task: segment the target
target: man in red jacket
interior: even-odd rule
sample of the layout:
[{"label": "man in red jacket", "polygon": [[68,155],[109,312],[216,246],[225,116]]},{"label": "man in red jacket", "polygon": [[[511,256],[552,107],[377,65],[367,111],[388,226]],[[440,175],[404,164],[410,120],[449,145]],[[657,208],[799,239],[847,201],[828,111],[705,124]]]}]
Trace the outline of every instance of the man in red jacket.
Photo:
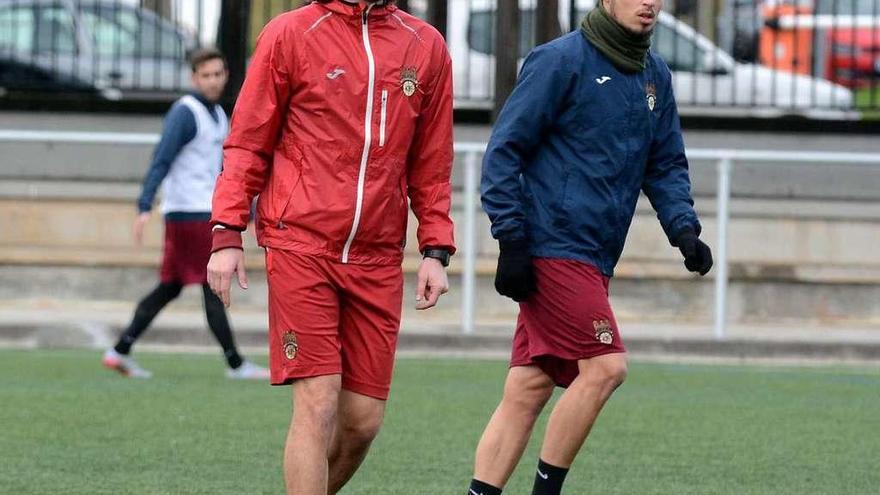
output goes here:
[{"label": "man in red jacket", "polygon": [[259,195],[256,226],[259,243],[265,248],[269,294],[269,327],[271,383],[292,384],[294,411],[285,449],[284,470],[288,494],[335,494],[357,470],[380,427],[391,380],[403,295],[402,263],[409,201],[417,218],[419,248],[424,257],[417,274],[416,309],[429,309],[448,288],[445,267],[455,250],[450,212],[452,148],[452,65],[442,36],[428,24],[397,9],[390,1],[318,1],[272,20],[261,34],[233,115],[230,135],[224,146],[224,168],[218,180],[213,200],[214,245],[209,267],[209,283],[228,306],[232,278],[246,289],[241,240],[252,198]]}]

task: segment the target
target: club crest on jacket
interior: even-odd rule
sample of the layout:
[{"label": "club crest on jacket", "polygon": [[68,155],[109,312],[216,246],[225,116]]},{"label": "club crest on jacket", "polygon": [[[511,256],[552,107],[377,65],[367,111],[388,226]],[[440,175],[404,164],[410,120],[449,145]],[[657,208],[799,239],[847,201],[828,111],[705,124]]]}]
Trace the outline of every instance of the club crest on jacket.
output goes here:
[{"label": "club crest on jacket", "polygon": [[646,95],[648,107],[650,111],[653,111],[656,105],[656,88],[654,84],[648,83],[646,86]]},{"label": "club crest on jacket", "polygon": [[409,67],[404,67],[401,71],[401,87],[405,96],[410,97],[413,95],[418,88],[419,84],[417,76],[417,68],[411,66]]}]

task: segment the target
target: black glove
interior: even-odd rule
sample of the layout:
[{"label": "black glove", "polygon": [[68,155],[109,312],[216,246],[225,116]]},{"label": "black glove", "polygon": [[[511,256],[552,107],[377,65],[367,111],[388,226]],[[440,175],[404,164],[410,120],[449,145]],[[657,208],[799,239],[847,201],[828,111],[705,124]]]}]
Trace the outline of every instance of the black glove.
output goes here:
[{"label": "black glove", "polygon": [[702,276],[708,273],[713,266],[713,262],[711,248],[699,239],[693,230],[687,229],[676,238],[676,245],[680,250],[684,258],[684,266],[691,272],[699,273]]},{"label": "black glove", "polygon": [[531,258],[526,240],[500,242],[500,254],[496,273],[495,286],[498,293],[504,296],[512,298],[515,302],[521,302],[527,299],[530,293],[534,292],[536,288]]}]

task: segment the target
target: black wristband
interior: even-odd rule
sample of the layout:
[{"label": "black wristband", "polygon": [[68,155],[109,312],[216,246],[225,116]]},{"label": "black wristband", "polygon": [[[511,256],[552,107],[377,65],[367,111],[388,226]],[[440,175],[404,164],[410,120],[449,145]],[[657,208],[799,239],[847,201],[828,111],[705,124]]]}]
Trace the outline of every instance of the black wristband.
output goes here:
[{"label": "black wristband", "polygon": [[448,267],[451,255],[447,249],[430,247],[427,247],[423,254],[423,258],[431,258],[439,260],[444,267]]}]

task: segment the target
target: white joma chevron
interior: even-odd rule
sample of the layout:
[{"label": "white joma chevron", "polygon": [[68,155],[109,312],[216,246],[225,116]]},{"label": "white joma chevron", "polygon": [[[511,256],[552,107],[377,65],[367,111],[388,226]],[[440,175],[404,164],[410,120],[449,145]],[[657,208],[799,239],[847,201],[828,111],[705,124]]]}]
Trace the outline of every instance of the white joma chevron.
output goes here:
[{"label": "white joma chevron", "polygon": [[595,79],[598,84],[601,85],[611,80],[611,77],[607,76],[602,76],[602,77]]}]

